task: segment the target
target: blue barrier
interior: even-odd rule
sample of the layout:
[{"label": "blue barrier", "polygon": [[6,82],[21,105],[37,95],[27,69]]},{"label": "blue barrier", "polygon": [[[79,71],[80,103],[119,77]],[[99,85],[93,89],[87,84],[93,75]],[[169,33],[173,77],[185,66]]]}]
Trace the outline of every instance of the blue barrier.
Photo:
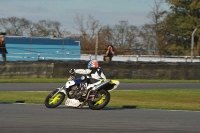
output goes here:
[{"label": "blue barrier", "polygon": [[80,41],[72,39],[66,38],[55,38],[35,37],[9,37],[9,36],[5,38],[7,51],[8,51],[7,58],[8,61],[16,61],[20,60],[25,61],[47,60],[80,60],[80,51],[81,47],[80,45]]}]

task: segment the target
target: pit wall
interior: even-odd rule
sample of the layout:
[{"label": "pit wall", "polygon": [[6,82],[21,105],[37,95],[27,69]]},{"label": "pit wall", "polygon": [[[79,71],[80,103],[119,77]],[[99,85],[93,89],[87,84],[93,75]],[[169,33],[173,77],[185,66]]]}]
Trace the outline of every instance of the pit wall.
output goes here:
[{"label": "pit wall", "polygon": [[[161,63],[145,62],[108,62],[100,61],[99,64],[103,69],[107,78],[112,79],[161,79],[159,80],[165,79],[188,80],[200,80],[200,63],[167,63],[159,62]],[[67,62],[57,61],[38,61],[34,62],[7,62],[5,66],[3,63],[0,63],[0,78],[67,78],[69,75],[68,70],[72,68],[78,69],[81,68],[87,68],[87,65],[88,61],[71,61]]]}]

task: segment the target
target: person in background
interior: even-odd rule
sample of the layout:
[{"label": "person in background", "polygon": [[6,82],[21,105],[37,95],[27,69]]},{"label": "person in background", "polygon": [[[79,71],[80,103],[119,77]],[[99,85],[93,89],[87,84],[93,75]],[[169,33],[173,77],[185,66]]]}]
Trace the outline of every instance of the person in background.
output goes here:
[{"label": "person in background", "polygon": [[5,35],[0,34],[0,52],[2,55],[2,61],[3,59],[5,65],[6,61],[6,54],[8,53],[6,49],[6,43],[4,39],[4,37]]},{"label": "person in background", "polygon": [[112,61],[112,57],[114,56],[115,52],[114,51],[114,47],[112,45],[108,45],[107,49],[106,50],[106,55],[105,59],[103,60],[106,61],[106,59],[107,61],[106,57],[109,57],[108,61],[109,60],[110,61]]}]

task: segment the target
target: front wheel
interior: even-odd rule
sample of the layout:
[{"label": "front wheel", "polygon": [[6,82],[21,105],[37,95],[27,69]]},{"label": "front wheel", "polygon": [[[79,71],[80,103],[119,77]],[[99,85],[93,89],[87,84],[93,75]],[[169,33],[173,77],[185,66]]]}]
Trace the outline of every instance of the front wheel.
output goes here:
[{"label": "front wheel", "polygon": [[103,108],[109,103],[110,99],[110,93],[108,91],[104,90],[100,90],[97,95],[101,96],[100,97],[99,100],[95,102],[90,100],[88,101],[88,105],[90,109],[95,110],[99,110]]},{"label": "front wheel", "polygon": [[[56,108],[58,106],[64,101],[65,95],[63,92],[59,92],[59,93],[56,92],[59,90],[56,90],[54,91],[47,96],[45,100],[45,106],[48,108]],[[56,93],[58,94],[56,94],[53,98],[52,96]]]}]

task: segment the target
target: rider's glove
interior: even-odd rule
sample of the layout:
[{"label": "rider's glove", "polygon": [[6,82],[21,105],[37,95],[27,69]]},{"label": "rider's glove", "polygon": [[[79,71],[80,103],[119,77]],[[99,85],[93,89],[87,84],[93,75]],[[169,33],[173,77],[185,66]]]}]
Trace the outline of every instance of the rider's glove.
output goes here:
[{"label": "rider's glove", "polygon": [[75,75],[75,69],[71,69],[70,68],[69,73],[73,75],[74,73]]}]

